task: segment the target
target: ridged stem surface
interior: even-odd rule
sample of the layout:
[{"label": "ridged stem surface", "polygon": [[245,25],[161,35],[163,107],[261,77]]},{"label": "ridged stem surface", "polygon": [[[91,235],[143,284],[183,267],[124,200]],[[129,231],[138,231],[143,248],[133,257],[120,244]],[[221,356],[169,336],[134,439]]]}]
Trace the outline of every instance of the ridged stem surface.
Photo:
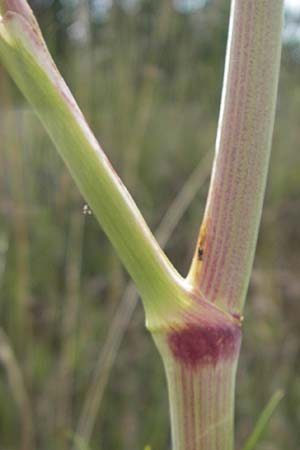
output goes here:
[{"label": "ridged stem surface", "polygon": [[173,425],[172,432],[173,450],[221,450],[233,450],[234,393],[236,365],[222,363],[212,367],[197,368],[197,370],[187,369],[173,362],[167,369],[170,400],[173,407],[171,411],[171,418]]},{"label": "ridged stem surface", "polygon": [[[235,376],[241,336],[240,332],[241,314],[252,266],[261,214],[269,160],[276,102],[280,59],[283,0],[232,0],[230,22],[220,116],[216,144],[216,151],[210,188],[204,219],[200,232],[191,268],[187,280],[200,293],[194,300],[217,308],[183,320],[183,325],[168,332],[153,335],[163,358],[168,384],[171,417],[173,450],[234,450],[234,396]],[[229,317],[236,320],[234,325]]]},{"label": "ridged stem surface", "polygon": [[249,280],[261,214],[270,150],[275,110],[280,58],[283,0],[233,0],[232,4],[221,108],[212,178],[206,210],[189,276],[184,281],[161,250],[145,223],[137,207],[116,174],[90,130],[69,90],[57,70],[45,46],[37,24],[25,0],[0,0],[0,58],[27,99],[31,102],[85,197],[134,280],[144,301],[148,328],[152,333],[165,365],[169,390],[173,444],[173,450],[233,450],[234,382],[241,337],[240,316]]},{"label": "ridged stem surface", "polygon": [[252,266],[261,214],[269,160],[276,102],[281,49],[281,37],[283,10],[283,0],[233,0],[232,2],[226,62],[218,132],[216,143],[216,152],[209,194],[206,210],[189,276],[191,283],[197,285],[209,301],[216,303],[232,313],[240,313],[243,306]]},{"label": "ridged stem surface", "polygon": [[240,324],[218,314],[217,320],[213,320],[214,312],[209,320],[199,322],[197,316],[189,318],[182,327],[176,327],[168,332],[160,333],[154,333],[154,338],[163,360],[167,379],[169,395],[172,435],[172,450],[233,450],[234,410],[235,377],[241,337]]}]

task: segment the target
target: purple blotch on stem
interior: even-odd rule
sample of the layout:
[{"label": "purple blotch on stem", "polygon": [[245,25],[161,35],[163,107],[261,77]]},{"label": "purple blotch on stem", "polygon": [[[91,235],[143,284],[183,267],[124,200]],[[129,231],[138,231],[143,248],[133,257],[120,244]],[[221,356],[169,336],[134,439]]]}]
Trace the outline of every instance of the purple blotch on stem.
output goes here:
[{"label": "purple blotch on stem", "polygon": [[240,348],[241,338],[241,327],[237,324],[226,323],[215,325],[199,325],[193,324],[187,325],[181,330],[172,331],[168,336],[168,343],[172,353],[177,361],[185,366],[193,368],[209,365],[215,366],[219,361],[232,360],[237,357]]}]

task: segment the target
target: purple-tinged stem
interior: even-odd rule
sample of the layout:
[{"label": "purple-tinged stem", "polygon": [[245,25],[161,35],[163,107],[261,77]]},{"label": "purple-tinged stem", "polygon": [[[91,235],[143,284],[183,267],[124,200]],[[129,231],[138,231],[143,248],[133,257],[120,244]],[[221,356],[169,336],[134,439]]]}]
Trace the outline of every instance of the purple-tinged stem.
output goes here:
[{"label": "purple-tinged stem", "polygon": [[233,0],[232,3],[222,99],[216,146],[216,152],[209,194],[205,215],[188,279],[194,285],[199,287],[207,299],[234,314],[242,311],[252,266],[262,208],[271,144],[276,102],[281,49],[281,37],[283,10],[283,0]]},{"label": "purple-tinged stem", "polygon": [[163,359],[168,382],[172,430],[173,450],[234,450],[234,399],[235,377],[241,339],[241,314],[252,266],[265,188],[275,111],[281,48],[281,38],[283,7],[283,0],[232,0],[223,91],[214,165],[206,210],[191,268],[187,280],[197,293],[194,304],[202,305],[202,311],[182,318],[182,325],[152,333]]},{"label": "purple-tinged stem", "polygon": [[217,364],[213,369],[209,366],[194,369],[184,367],[173,361],[167,369],[167,375],[170,400],[174,406],[171,410],[173,450],[233,450],[234,410],[234,395],[236,364],[236,359],[226,364],[222,363]]},{"label": "purple-tinged stem", "polygon": [[172,438],[173,450],[233,450],[234,410],[234,399],[235,377],[241,339],[241,331],[239,321],[213,309],[209,311],[210,318],[198,317],[197,312],[186,318],[182,326],[172,328],[166,333],[161,332],[153,333],[156,344],[162,355],[168,383],[172,432]]},{"label": "purple-tinged stem", "polygon": [[188,279],[183,280],[157,245],[130,196],[114,172],[84,120],[74,100],[48,54],[37,25],[25,0],[0,0],[0,56],[16,82],[35,108],[86,198],[137,284],[145,302],[147,323],[163,358],[168,381],[172,426],[173,450],[233,450],[234,383],[241,338],[240,317],[252,265],[265,187],[274,119],[280,57],[283,0],[233,0],[232,4],[223,93],[213,172],[205,216]]}]

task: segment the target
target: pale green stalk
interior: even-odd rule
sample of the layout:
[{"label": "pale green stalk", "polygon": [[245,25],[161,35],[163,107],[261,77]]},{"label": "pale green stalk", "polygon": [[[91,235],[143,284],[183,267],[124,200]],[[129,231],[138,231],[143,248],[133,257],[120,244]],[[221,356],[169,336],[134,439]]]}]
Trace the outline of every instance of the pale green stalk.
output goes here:
[{"label": "pale green stalk", "polygon": [[162,356],[167,376],[170,401],[173,450],[233,450],[234,389],[236,369],[241,341],[241,314],[252,265],[265,187],[275,110],[280,58],[283,0],[233,0],[232,4],[222,100],[216,147],[216,154],[206,211],[190,272],[186,280],[182,279],[170,263],[151,234],[133,201],[113,170],[85,122],[67,87],[58,73],[43,43],[37,24],[24,0],[1,0],[1,12],[6,14],[0,24],[0,57],[22,91],[35,108],[82,192],[137,285],[145,305],[147,324]]},{"label": "pale green stalk", "polygon": [[34,107],[53,141],[70,170],[76,182],[135,282],[148,310],[148,322],[154,324],[161,321],[164,315],[162,310],[177,310],[189,303],[187,297],[180,301],[178,293],[186,290],[184,282],[160,248],[150,231],[131,197],[109,162],[89,128],[73,97],[54,64],[47,50],[34,17],[25,0],[2,1],[0,23],[0,58],[23,93]]}]

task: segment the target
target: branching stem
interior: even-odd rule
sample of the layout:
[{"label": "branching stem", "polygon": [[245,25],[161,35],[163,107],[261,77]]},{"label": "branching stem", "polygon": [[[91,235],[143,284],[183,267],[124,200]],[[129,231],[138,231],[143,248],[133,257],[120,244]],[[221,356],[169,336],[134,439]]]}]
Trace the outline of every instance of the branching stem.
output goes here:
[{"label": "branching stem", "polygon": [[0,0],[0,58],[25,96],[32,104],[90,206],[135,282],[144,302],[148,327],[162,356],[166,371],[169,391],[173,442],[174,450],[233,450],[234,383],[241,339],[241,315],[250,275],[257,238],[266,181],[274,120],[280,60],[283,0],[232,0],[227,53],[215,158],[207,206],[190,271],[186,280],[181,277],[164,254],[145,223],[137,207],[106,157],[85,121],[74,99],[50,57],[34,16],[25,0]]}]

